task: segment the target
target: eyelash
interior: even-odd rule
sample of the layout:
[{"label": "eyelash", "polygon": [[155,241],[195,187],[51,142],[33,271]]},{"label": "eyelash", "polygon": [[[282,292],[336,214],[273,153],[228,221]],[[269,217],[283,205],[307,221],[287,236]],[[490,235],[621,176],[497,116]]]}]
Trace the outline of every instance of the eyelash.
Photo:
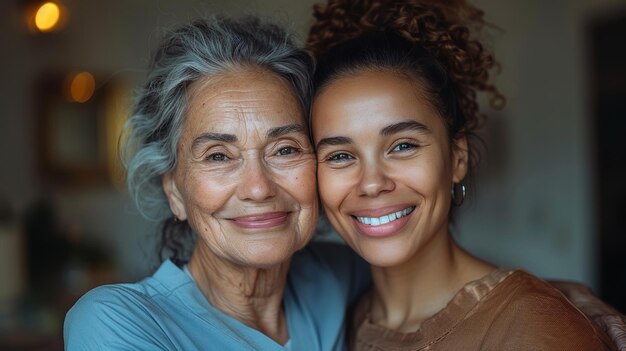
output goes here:
[{"label": "eyelash", "polygon": [[[348,153],[344,152],[337,152],[331,154],[325,158],[325,161],[330,162],[337,163],[342,162],[346,162],[354,159],[354,157]],[[407,142],[400,142],[393,147],[391,151],[393,152],[397,152],[401,153],[410,151],[419,147],[420,146],[413,143]]]},{"label": "eyelash", "polygon": [[[278,149],[274,155],[277,156],[287,156],[301,153],[302,149],[292,146],[286,146]],[[206,156],[205,159],[210,162],[226,162],[232,159],[222,152],[215,152]],[[288,149],[289,153],[283,153]]]},{"label": "eyelash", "polygon": [[[205,158],[207,161],[216,162],[224,162],[230,160],[230,158],[223,153],[221,152],[216,152],[206,156]],[[221,158],[223,159],[216,159],[217,157]]]},{"label": "eyelash", "polygon": [[[295,153],[301,153],[303,149],[292,146],[285,146],[280,148],[279,148],[275,154],[277,156],[284,156],[291,155]],[[284,154],[286,153],[280,153],[284,150],[291,150],[291,152]]]},{"label": "eyelash", "polygon": [[351,155],[345,152],[336,152],[326,157],[326,161],[333,162],[345,162],[353,159],[355,158]]}]

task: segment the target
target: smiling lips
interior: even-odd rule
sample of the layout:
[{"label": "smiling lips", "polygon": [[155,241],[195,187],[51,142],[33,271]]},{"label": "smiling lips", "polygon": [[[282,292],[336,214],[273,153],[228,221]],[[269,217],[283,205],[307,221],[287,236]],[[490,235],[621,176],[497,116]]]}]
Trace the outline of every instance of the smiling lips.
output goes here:
[{"label": "smiling lips", "polygon": [[233,218],[232,221],[239,226],[243,228],[252,229],[265,229],[274,227],[279,226],[283,224],[288,220],[289,212],[272,212],[270,213],[265,213],[239,217]]},{"label": "smiling lips", "polygon": [[365,216],[368,215],[367,211],[358,213],[353,215],[353,218],[360,232],[365,235],[378,238],[391,236],[403,228],[410,218],[409,214],[411,214],[415,208],[415,206],[410,206],[399,210],[393,211],[381,216]]}]

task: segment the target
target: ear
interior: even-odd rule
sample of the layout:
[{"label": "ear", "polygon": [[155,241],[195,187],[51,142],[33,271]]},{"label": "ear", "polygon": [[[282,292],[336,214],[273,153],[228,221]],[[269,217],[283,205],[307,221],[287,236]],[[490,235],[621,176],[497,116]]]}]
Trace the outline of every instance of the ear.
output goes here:
[{"label": "ear", "polygon": [[162,176],[162,186],[165,193],[168,199],[170,209],[174,215],[177,219],[183,221],[187,219],[187,216],[184,204],[183,198],[177,187],[175,180],[174,173],[172,172],[168,172]]},{"label": "ear", "polygon": [[460,133],[459,136],[452,141],[452,179],[454,183],[458,183],[462,181],[467,174],[469,167],[469,152],[468,148],[467,137],[462,133]]}]

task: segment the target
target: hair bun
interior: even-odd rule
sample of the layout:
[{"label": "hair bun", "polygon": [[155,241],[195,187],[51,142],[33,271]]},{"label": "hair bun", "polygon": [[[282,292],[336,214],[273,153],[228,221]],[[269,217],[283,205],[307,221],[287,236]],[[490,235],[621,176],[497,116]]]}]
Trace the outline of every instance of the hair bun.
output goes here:
[{"label": "hair bun", "polygon": [[477,91],[487,92],[491,97],[491,105],[497,109],[504,105],[504,98],[493,84],[489,83],[489,71],[497,66],[492,54],[484,48],[480,41],[472,36],[472,32],[477,33],[485,24],[482,11],[463,0],[439,0],[435,1],[413,0],[330,0],[325,4],[314,5],[315,21],[310,30],[306,48],[318,58],[334,46],[373,31],[394,33],[415,44],[421,45],[445,66],[460,93],[460,104],[468,121],[468,130],[479,127],[481,118],[475,96]]}]

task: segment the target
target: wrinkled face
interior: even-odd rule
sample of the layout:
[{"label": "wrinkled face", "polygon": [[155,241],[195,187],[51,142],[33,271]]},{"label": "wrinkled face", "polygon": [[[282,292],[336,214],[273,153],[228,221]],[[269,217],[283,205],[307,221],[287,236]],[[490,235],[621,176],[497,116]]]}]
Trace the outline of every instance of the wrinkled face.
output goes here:
[{"label": "wrinkled face", "polygon": [[181,220],[187,220],[198,236],[198,245],[206,245],[206,254],[237,265],[253,267],[267,267],[283,262],[308,242],[312,235],[318,215],[315,175],[316,162],[307,134],[307,128],[299,102],[287,83],[270,73],[255,71],[243,71],[215,77],[194,83],[189,91],[188,108],[178,146],[178,158],[175,170],[163,177],[163,185],[173,213]]},{"label": "wrinkled face", "polygon": [[451,204],[451,186],[465,177],[467,165],[467,144],[464,138],[455,141],[456,148],[451,145],[443,120],[429,103],[421,96],[416,84],[401,76],[383,72],[365,72],[335,80],[318,93],[312,108],[312,125],[315,145],[317,149],[319,193],[326,213],[331,223],[348,244],[374,266],[391,266],[400,264],[419,254],[426,254],[438,239],[448,234],[448,215]]}]

